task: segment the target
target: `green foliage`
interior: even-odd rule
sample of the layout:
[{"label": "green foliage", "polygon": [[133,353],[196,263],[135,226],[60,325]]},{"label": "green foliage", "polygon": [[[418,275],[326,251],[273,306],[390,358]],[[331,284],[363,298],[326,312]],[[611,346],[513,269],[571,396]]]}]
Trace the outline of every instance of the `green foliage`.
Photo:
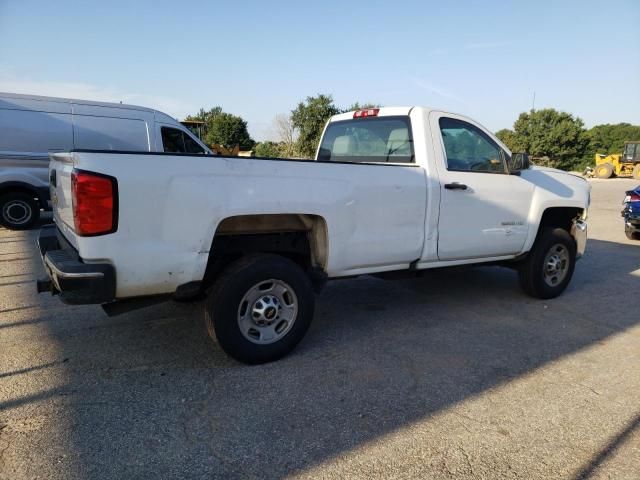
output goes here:
[{"label": "green foliage", "polygon": [[248,150],[252,148],[255,143],[248,133],[247,126],[247,122],[240,117],[227,113],[222,113],[214,117],[210,124],[210,127],[205,134],[205,138],[208,143],[217,144],[221,144],[229,148],[239,144],[242,150]]},{"label": "green foliage", "polygon": [[240,117],[224,112],[221,107],[217,106],[207,111],[201,108],[197,114],[187,116],[185,120],[195,120],[204,122],[202,140],[208,144],[221,144],[228,148],[232,148],[239,144],[242,150],[248,150],[252,148],[255,143],[248,133],[247,126],[247,122]]},{"label": "green foliage", "polygon": [[334,105],[332,95],[326,95],[320,94],[315,97],[307,97],[305,101],[300,103],[292,112],[291,118],[292,124],[298,132],[298,137],[296,143],[296,150],[302,157],[313,158],[322,132],[327,121],[330,117],[341,112],[339,108]]},{"label": "green foliage", "polygon": [[514,124],[515,142],[517,147],[522,147],[522,151],[527,152],[534,158],[543,159],[540,163],[553,167],[567,170],[571,169],[584,154],[588,141],[582,120],[568,113],[549,108],[521,113]]},{"label": "green foliage", "polygon": [[344,112],[348,112],[358,110],[376,108],[381,108],[381,105],[367,102],[360,104],[359,102],[355,102],[344,110]]},{"label": "green foliage", "polygon": [[188,115],[185,120],[196,121],[202,121],[206,124],[210,123],[213,118],[223,112],[222,107],[216,106],[207,111],[201,108],[197,114],[193,115]]},{"label": "green foliage", "polygon": [[278,143],[271,141],[265,141],[256,144],[253,150],[253,155],[260,157],[264,157],[273,158],[283,156],[282,145]]},{"label": "green foliage", "polygon": [[608,124],[594,126],[587,132],[588,144],[584,158],[585,162],[593,163],[594,157],[596,153],[608,155],[609,154],[622,153],[625,141],[640,141],[640,127],[626,123]]},{"label": "green foliage", "polygon": [[504,129],[496,132],[496,136],[514,152],[528,152],[536,163],[566,170],[581,170],[590,165],[593,166],[595,153],[609,154],[622,152],[625,141],[640,140],[640,127],[626,123],[598,125],[588,130],[584,129],[582,120],[566,112],[560,112],[553,109],[546,109],[521,113],[514,125],[514,130]]},{"label": "green foliage", "polygon": [[514,153],[524,153],[520,146],[518,142],[518,138],[514,131],[509,129],[502,129],[495,133],[498,138]]}]

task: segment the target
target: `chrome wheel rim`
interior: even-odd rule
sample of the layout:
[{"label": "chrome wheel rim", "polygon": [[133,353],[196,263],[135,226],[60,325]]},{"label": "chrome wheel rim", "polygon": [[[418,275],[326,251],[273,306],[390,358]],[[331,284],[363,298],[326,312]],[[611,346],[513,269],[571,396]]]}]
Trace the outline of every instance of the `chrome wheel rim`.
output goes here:
[{"label": "chrome wheel rim", "polygon": [[544,280],[546,284],[552,287],[555,287],[562,283],[568,273],[570,262],[569,252],[566,246],[561,244],[554,244],[549,250],[545,257],[543,266],[544,270]]},{"label": "chrome wheel rim", "polygon": [[276,279],[270,279],[262,281],[251,287],[243,297],[239,305],[237,317],[238,325],[243,336],[252,343],[264,345],[274,343],[286,336],[294,324],[298,314],[298,301],[294,291],[287,283]]},{"label": "chrome wheel rim", "polygon": [[2,214],[5,220],[15,225],[20,225],[28,223],[32,215],[32,211],[31,207],[27,202],[20,200],[12,200],[3,205]]}]

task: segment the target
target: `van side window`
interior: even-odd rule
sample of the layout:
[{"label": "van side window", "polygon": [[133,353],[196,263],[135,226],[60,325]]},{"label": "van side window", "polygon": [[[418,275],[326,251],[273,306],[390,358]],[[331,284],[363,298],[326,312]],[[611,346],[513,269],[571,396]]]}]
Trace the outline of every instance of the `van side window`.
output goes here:
[{"label": "van side window", "polygon": [[188,135],[178,129],[167,127],[161,127],[161,133],[164,151],[165,153],[196,153],[201,154],[206,152]]},{"label": "van side window", "polygon": [[442,117],[439,121],[440,128],[445,149],[447,170],[452,171],[466,171],[490,173],[506,173],[504,162],[504,155],[501,148],[483,132],[472,124],[452,118]]}]

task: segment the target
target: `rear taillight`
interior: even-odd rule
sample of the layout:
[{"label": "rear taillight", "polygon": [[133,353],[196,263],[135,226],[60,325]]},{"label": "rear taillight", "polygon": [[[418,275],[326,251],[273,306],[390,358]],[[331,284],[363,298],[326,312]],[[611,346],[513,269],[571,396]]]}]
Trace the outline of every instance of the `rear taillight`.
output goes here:
[{"label": "rear taillight", "polygon": [[640,201],[640,194],[633,192],[631,192],[628,197],[629,199],[628,201],[634,202],[636,201]]},{"label": "rear taillight", "polygon": [[71,177],[72,185],[72,200],[75,231],[78,236],[93,236],[111,233],[117,231],[117,183],[114,177],[84,171],[74,170]]},{"label": "rear taillight", "polygon": [[377,108],[370,108],[372,109],[367,109],[355,111],[353,115],[353,119],[360,118],[373,117],[378,116],[379,110],[381,109]]}]

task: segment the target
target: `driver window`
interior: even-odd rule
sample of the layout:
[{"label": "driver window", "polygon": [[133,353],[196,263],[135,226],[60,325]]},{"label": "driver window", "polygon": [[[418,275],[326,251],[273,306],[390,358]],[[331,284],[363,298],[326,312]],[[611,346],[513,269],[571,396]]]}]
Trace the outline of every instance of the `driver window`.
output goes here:
[{"label": "driver window", "polygon": [[502,151],[498,145],[489,138],[486,134],[476,127],[466,122],[452,118],[442,117],[439,121],[440,128],[444,144],[448,171],[466,171],[490,173],[506,173]]}]

